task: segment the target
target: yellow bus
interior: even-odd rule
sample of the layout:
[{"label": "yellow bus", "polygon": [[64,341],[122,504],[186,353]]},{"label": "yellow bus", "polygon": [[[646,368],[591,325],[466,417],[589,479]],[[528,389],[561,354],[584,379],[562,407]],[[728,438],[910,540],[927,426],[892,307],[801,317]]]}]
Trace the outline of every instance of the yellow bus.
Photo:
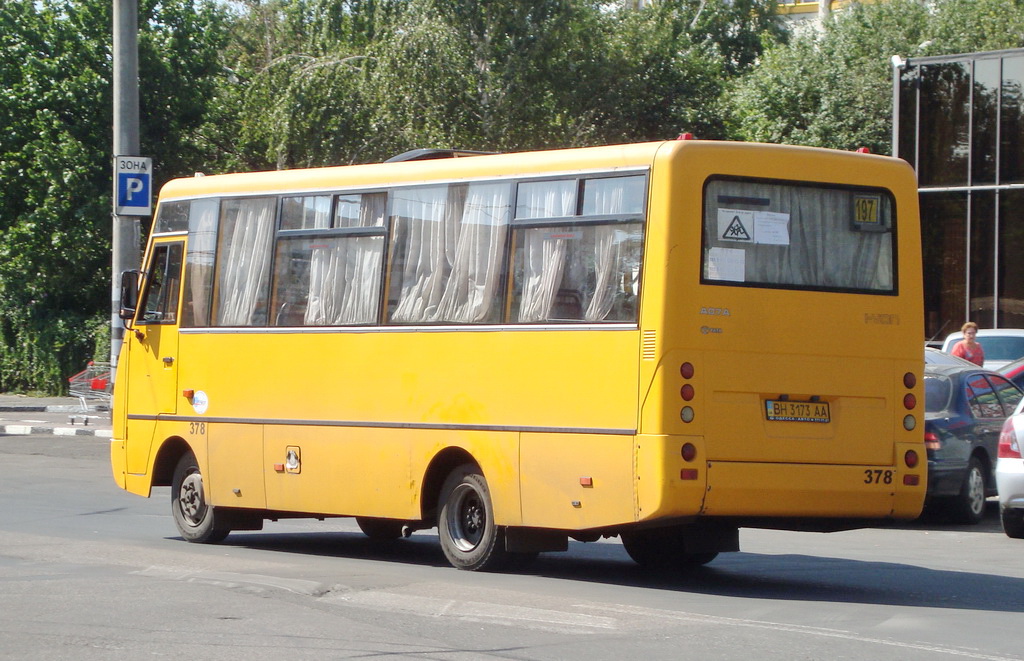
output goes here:
[{"label": "yellow bus", "polygon": [[186,541],[219,542],[232,530],[260,530],[267,519],[350,516],[370,538],[394,538],[434,526],[450,564],[463,569],[497,569],[581,541],[619,536],[631,558],[644,565],[684,566],[709,562],[720,552],[737,551],[740,527],[831,531],[917,517],[925,494],[926,470],[921,429],[922,297],[917,197],[913,171],[902,161],[873,155],[794,147],[683,139],[652,143],[495,155],[419,152],[379,164],[184,178],[163,186],[142,270],[124,274],[121,312],[127,326],[114,391],[113,475],[121,488],[148,497],[153,486],[170,486],[174,521]]}]

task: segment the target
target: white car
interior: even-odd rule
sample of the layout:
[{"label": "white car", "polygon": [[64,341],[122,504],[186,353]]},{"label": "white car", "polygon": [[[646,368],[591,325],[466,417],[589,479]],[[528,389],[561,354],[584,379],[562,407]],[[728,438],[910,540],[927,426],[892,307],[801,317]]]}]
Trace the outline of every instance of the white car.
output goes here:
[{"label": "white car", "polygon": [[1006,535],[1012,538],[1024,539],[1024,459],[1021,452],[1024,447],[1024,400],[1022,400],[1013,413],[1005,422],[999,438],[995,476],[999,498],[1001,522]]},{"label": "white car", "polygon": [[[999,328],[1001,329],[979,329],[976,339],[983,347],[985,358],[983,368],[991,370],[996,370],[1014,360],[1024,357],[1024,329]],[[963,339],[963,332],[957,331],[945,337],[942,347],[943,352],[950,353],[956,343]]]}]

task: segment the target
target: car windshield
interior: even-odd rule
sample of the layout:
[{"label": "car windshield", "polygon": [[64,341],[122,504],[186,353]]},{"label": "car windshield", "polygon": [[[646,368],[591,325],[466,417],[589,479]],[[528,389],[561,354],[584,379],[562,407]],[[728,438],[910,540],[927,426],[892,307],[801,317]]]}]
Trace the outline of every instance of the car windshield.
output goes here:
[{"label": "car windshield", "polygon": [[952,390],[952,383],[947,377],[941,376],[932,376],[926,375],[924,379],[925,391],[925,412],[939,412],[946,409],[949,401]]},{"label": "car windshield", "polygon": [[978,337],[977,340],[982,346],[984,351],[986,360],[1005,361],[1010,361],[1015,360],[1024,356],[1024,337],[1004,337],[997,336],[993,337]]}]

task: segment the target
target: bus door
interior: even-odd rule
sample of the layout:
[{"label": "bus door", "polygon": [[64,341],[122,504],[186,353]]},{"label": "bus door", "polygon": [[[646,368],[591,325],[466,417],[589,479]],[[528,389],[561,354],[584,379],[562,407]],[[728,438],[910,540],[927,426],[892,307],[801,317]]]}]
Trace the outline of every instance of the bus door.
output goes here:
[{"label": "bus door", "polygon": [[148,468],[149,453],[158,414],[174,414],[176,410],[179,308],[184,250],[184,242],[181,237],[155,239],[145,277],[132,332],[126,335],[125,341],[129,344],[128,359],[128,381],[131,385],[127,397],[128,428],[127,469],[129,474],[144,474]]}]

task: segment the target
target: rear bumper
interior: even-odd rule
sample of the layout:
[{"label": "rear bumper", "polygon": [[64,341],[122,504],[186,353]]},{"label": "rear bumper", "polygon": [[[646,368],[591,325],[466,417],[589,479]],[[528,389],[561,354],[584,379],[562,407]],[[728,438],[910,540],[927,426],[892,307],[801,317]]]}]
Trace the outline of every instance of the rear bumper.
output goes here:
[{"label": "rear bumper", "polygon": [[995,474],[1000,504],[1002,508],[1024,509],[1024,459],[1010,459],[1002,458],[998,460]]},{"label": "rear bumper", "polygon": [[[844,466],[797,464],[766,464],[731,462],[710,462],[708,469],[709,488],[702,513],[706,516],[829,519],[913,519],[919,515],[924,502],[926,481],[923,469],[897,471],[893,466]],[[918,485],[904,484],[904,476],[915,476]]]},{"label": "rear bumper", "polygon": [[928,481],[927,497],[942,497],[955,496],[960,493],[966,473],[967,465],[951,466],[947,463],[939,465],[929,460]]}]

